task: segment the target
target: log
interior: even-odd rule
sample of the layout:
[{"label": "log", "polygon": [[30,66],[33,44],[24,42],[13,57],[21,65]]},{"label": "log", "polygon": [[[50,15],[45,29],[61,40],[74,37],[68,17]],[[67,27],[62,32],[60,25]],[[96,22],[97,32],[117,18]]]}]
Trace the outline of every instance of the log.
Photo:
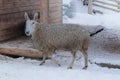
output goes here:
[{"label": "log", "polygon": [[34,47],[30,38],[28,37],[23,36],[23,37],[18,38],[9,40],[8,41],[0,42],[0,54],[11,56],[15,57],[13,56],[19,56],[31,58],[41,58],[42,56],[42,52],[41,52],[34,48]]},{"label": "log", "polygon": [[10,55],[17,56],[15,55],[20,56],[33,58],[41,58],[42,56],[42,52],[40,52],[37,50],[28,50],[16,48],[0,48],[0,53],[4,55],[8,55],[12,56]]}]

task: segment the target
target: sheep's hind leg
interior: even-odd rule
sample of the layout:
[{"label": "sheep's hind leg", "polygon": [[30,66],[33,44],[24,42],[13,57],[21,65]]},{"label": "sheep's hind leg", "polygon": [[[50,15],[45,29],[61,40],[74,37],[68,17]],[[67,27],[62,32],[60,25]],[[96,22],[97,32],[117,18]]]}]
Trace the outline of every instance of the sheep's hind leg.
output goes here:
[{"label": "sheep's hind leg", "polygon": [[42,65],[45,63],[46,58],[46,54],[44,52],[43,54],[43,58],[41,63],[39,64]]},{"label": "sheep's hind leg", "polygon": [[59,66],[61,66],[59,62],[60,61],[54,60],[56,59],[51,58],[52,61]]},{"label": "sheep's hind leg", "polygon": [[[61,66],[59,62],[60,61],[58,61],[52,57],[54,56],[52,54],[50,57],[51,61],[52,61],[59,66]],[[56,54],[56,53],[55,52],[55,54]]]},{"label": "sheep's hind leg", "polygon": [[84,58],[85,64],[83,68],[83,69],[87,69],[88,65],[88,56],[87,51],[83,51]]}]

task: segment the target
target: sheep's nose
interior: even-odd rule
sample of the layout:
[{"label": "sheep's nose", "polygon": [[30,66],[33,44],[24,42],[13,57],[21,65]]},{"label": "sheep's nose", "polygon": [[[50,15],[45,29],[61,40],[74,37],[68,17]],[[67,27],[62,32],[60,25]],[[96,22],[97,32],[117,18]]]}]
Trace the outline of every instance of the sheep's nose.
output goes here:
[{"label": "sheep's nose", "polygon": [[28,35],[29,35],[29,31],[26,31],[25,34]]}]

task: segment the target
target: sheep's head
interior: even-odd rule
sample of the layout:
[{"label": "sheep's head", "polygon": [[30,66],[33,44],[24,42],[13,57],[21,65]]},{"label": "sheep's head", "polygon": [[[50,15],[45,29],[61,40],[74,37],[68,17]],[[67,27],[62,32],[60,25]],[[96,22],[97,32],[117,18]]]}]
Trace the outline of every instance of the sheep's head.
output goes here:
[{"label": "sheep's head", "polygon": [[38,13],[35,13],[34,15],[34,19],[32,20],[29,18],[28,13],[25,12],[24,16],[26,21],[25,28],[25,33],[27,36],[31,36],[34,30],[35,24],[36,22],[37,24],[38,17]]}]

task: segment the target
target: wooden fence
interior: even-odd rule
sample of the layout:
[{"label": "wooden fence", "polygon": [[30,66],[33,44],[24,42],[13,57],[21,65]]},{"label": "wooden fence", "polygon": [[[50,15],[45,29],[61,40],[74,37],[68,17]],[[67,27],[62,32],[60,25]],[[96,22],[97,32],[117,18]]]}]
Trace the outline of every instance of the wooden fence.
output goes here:
[{"label": "wooden fence", "polygon": [[104,0],[106,1],[102,0],[94,0],[92,4],[95,6],[96,6],[107,9],[117,12],[120,12],[120,0]]}]

